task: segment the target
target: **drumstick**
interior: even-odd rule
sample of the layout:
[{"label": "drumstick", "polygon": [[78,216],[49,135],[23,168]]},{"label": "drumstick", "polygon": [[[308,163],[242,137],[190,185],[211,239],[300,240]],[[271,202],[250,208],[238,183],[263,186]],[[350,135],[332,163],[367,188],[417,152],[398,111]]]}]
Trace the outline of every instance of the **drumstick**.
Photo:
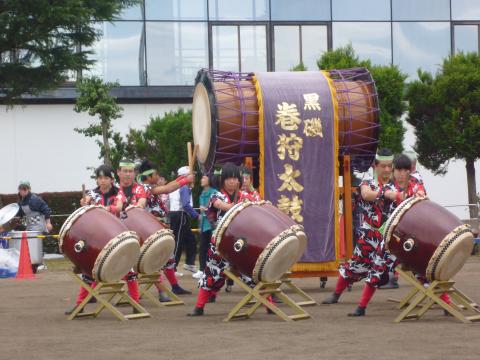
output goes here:
[{"label": "drumstick", "polygon": [[199,146],[197,143],[194,148],[193,155],[192,154],[192,159],[193,167],[196,161],[197,153],[198,155]]},{"label": "drumstick", "polygon": [[189,169],[191,174],[193,173],[193,160],[192,147],[191,142],[188,142],[187,144],[188,162]]},{"label": "drumstick", "polygon": [[82,197],[85,197],[86,189],[85,184],[82,184]]}]

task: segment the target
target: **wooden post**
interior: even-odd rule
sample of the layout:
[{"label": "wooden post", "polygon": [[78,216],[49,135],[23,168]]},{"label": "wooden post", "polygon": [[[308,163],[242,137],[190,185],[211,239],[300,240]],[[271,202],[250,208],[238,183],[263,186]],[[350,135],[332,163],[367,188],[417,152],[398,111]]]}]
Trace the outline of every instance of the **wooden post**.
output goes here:
[{"label": "wooden post", "polygon": [[353,252],[353,227],[352,204],[352,193],[351,178],[350,159],[350,155],[343,155],[343,172],[344,202],[344,213],[345,245],[345,257],[346,259],[350,258]]}]

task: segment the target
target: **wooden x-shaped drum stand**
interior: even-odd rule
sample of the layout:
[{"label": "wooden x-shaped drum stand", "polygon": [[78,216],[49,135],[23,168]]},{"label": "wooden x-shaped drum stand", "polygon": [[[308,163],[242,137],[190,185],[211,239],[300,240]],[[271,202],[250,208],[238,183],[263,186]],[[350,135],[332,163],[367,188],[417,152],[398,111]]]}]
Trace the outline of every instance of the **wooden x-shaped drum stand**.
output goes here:
[{"label": "wooden x-shaped drum stand", "polygon": [[282,286],[285,285],[289,289],[295,294],[301,297],[302,301],[296,301],[295,303],[299,306],[310,306],[317,305],[316,301],[309,295],[293,283],[291,277],[290,279],[291,272],[289,272],[285,274],[284,275],[280,280],[282,282]]},{"label": "wooden x-shaped drum stand", "polygon": [[[139,287],[140,297],[143,297],[158,306],[165,306],[184,305],[183,301],[162,283],[158,283],[160,274],[159,271],[151,274],[138,274],[138,283]],[[156,283],[159,289],[167,294],[171,301],[167,302],[160,302],[156,294],[152,294],[150,290]]]},{"label": "wooden x-shaped drum stand", "polygon": [[[288,322],[295,320],[307,319],[311,317],[305,310],[283,293],[281,289],[282,281],[268,282],[260,282],[253,288],[251,288],[229,270],[225,270],[224,272],[226,276],[234,281],[238,285],[247,292],[247,295],[235,306],[224,320],[224,321],[228,321],[239,318],[249,318],[262,304],[279,317]],[[294,311],[294,315],[288,315],[273,303],[269,302],[268,297],[274,294],[286,305]],[[241,312],[243,308],[250,305],[250,307]],[[251,302],[253,299],[253,305]]]},{"label": "wooden x-shaped drum stand", "polygon": [[[402,270],[398,270],[401,277],[414,287],[399,303],[398,308],[403,310],[394,322],[398,323],[405,320],[412,319],[418,319],[424,315],[434,304],[437,304],[447,312],[460,321],[464,323],[469,323],[480,320],[480,309],[477,304],[460,291],[454,287],[455,281],[433,281],[426,287],[420,282],[416,278],[412,272]],[[450,305],[444,301],[439,297],[444,293],[448,293],[452,301]],[[463,313],[468,311],[470,315]]]},{"label": "wooden x-shaped drum stand", "polygon": [[[142,306],[137,303],[129,296],[127,291],[124,287],[125,283],[124,281],[120,281],[112,283],[99,282],[94,289],[78,275],[74,273],[71,273],[72,277],[89,293],[81,303],[77,305],[73,312],[68,316],[67,320],[72,320],[75,318],[92,316],[97,317],[105,308],[109,311],[118,319],[122,321],[132,319],[136,319],[150,317],[150,315]],[[113,305],[121,301],[127,303],[137,312],[133,314],[126,315],[121,312]],[[97,308],[92,312],[82,312],[92,298],[96,299],[98,304]]]}]

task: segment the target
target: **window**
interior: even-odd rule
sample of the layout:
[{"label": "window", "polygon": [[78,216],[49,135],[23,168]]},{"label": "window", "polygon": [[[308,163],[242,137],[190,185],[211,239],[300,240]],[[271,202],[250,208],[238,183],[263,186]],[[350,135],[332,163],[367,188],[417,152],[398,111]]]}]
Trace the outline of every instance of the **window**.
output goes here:
[{"label": "window", "polygon": [[165,0],[161,1],[157,0],[146,0],[145,4],[146,18],[148,20],[207,20],[207,0]]},{"label": "window", "polygon": [[479,52],[479,25],[454,25],[454,52]]},{"label": "window", "polygon": [[438,70],[444,58],[450,54],[450,22],[409,22],[407,23],[393,23],[393,63],[399,65],[401,70],[409,75],[409,80],[416,78],[418,68],[434,73]]},{"label": "window", "polygon": [[275,71],[287,71],[291,69],[302,62],[307,68],[307,70],[314,70],[318,69],[316,62],[320,57],[322,53],[326,51],[328,47],[327,34],[327,25],[276,25],[274,29],[275,67]]},{"label": "window", "polygon": [[88,75],[95,75],[101,77],[106,81],[112,82],[117,81],[123,86],[136,85],[145,85],[145,81],[144,77],[145,73],[143,27],[144,22],[114,22],[100,24],[103,30],[103,35],[99,41],[92,47],[94,54],[92,58],[97,61],[93,68],[90,71],[84,72]]},{"label": "window", "polygon": [[119,15],[119,20],[143,20],[143,5],[138,4],[123,9]]},{"label": "window", "polygon": [[386,65],[391,65],[391,26],[389,22],[337,22],[332,24],[333,42],[333,49],[350,44],[351,43],[357,55],[363,60],[370,59],[373,64]]},{"label": "window", "polygon": [[276,0],[271,2],[271,14],[272,20],[283,21],[328,21],[331,19],[330,0],[298,0],[294,1],[290,0]]},{"label": "window", "polygon": [[222,70],[242,72],[259,71],[267,71],[266,25],[246,25],[222,26],[212,26],[212,41],[213,63],[213,68]]},{"label": "window", "polygon": [[199,69],[208,67],[207,23],[185,22],[147,22],[146,29],[148,85],[193,85],[195,77]]},{"label": "window", "polygon": [[450,0],[392,0],[392,8],[393,20],[450,20]]},{"label": "window", "polygon": [[236,0],[209,0],[209,10],[210,20],[269,20],[269,0],[244,0],[240,1]]},{"label": "window", "polygon": [[333,20],[347,20],[351,21],[370,20],[390,20],[390,0],[332,0],[332,14]]},{"label": "window", "polygon": [[452,20],[480,20],[480,1],[476,0],[451,0],[452,10]]}]

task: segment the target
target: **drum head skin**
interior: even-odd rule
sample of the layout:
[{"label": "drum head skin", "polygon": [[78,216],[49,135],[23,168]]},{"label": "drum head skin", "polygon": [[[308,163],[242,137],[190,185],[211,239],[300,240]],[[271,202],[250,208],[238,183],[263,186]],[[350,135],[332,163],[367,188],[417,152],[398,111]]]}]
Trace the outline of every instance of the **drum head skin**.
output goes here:
[{"label": "drum head skin", "polygon": [[174,253],[175,243],[173,232],[167,229],[163,229],[149,237],[143,244],[140,250],[140,254],[136,268],[139,273],[148,274],[158,271],[163,267]]},{"label": "drum head skin", "polygon": [[19,210],[19,205],[16,203],[12,203],[0,209],[0,225],[3,225],[7,223],[15,217]]},{"label": "drum head skin", "polygon": [[127,231],[110,240],[98,256],[92,271],[93,276],[96,281],[107,282],[115,282],[121,279],[132,269],[138,258],[140,253],[140,245],[137,235],[131,231]]},{"label": "drum head skin", "polygon": [[198,145],[198,151],[197,156],[200,163],[206,163],[212,141],[212,124],[211,107],[209,95],[205,86],[203,83],[198,83],[195,88],[192,106],[192,125],[193,137],[195,145]]}]

